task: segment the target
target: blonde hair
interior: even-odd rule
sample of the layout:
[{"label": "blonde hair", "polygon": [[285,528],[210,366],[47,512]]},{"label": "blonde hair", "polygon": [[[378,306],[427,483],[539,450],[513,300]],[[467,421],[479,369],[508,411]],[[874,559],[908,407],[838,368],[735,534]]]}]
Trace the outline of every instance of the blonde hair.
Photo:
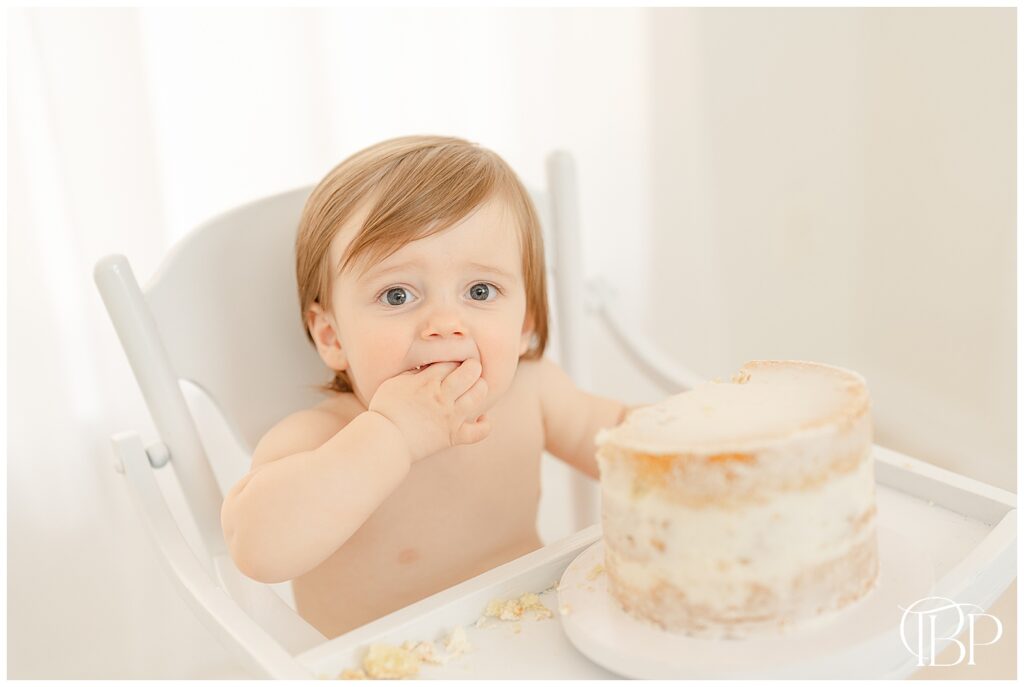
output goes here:
[{"label": "blonde hair", "polygon": [[[388,139],[353,154],[334,167],[311,192],[302,211],[295,244],[296,272],[301,314],[307,339],[315,346],[306,315],[314,302],[328,312],[332,310],[331,287],[335,270],[339,273],[351,262],[361,265],[376,264],[410,242],[445,231],[492,197],[504,198],[518,224],[526,301],[526,317],[533,322],[534,336],[529,349],[519,359],[539,359],[543,354],[548,340],[548,309],[543,238],[537,214],[528,192],[510,166],[494,152],[466,140],[452,137],[418,135]],[[368,215],[337,265],[330,265],[329,247],[339,229],[365,201],[371,203]],[[323,391],[347,392],[354,390],[346,370],[336,371],[331,382],[315,387]]]}]

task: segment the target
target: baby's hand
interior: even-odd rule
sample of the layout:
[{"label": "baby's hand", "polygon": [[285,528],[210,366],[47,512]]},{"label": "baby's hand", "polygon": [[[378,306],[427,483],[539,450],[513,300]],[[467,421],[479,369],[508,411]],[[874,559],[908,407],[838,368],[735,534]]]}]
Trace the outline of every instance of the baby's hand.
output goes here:
[{"label": "baby's hand", "polygon": [[487,394],[487,383],[481,376],[482,368],[478,359],[470,358],[459,364],[452,362],[435,363],[418,372],[410,371],[400,374],[381,383],[371,400],[368,409],[384,416],[393,422],[404,436],[413,456],[413,462],[446,448],[461,444],[475,443],[485,438],[490,432],[489,420],[480,411]]}]

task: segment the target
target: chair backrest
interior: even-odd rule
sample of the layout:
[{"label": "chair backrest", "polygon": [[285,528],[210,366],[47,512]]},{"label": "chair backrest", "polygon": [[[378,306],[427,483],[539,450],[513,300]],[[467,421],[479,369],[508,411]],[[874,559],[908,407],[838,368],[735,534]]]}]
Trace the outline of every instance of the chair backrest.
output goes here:
[{"label": "chair backrest", "polygon": [[182,239],[169,254],[144,290],[171,364],[178,377],[196,384],[215,402],[238,443],[250,453],[264,432],[288,413],[323,400],[310,386],[328,380],[326,367],[302,332],[295,275],[294,242],[299,215],[312,187],[306,187],[258,200],[213,218]]},{"label": "chair backrest", "polygon": [[[303,332],[295,274],[294,243],[300,212],[313,186],[308,186],[251,202],[205,222],[177,243],[144,289],[140,289],[125,258],[117,254],[98,261],[94,276],[162,440],[169,450],[177,476],[210,557],[224,551],[219,516],[221,494],[180,387],[179,380],[188,380],[204,391],[220,411],[238,443],[250,454],[261,436],[280,419],[299,409],[312,406],[325,397],[313,387],[328,381],[330,373]],[[570,355],[565,343],[578,351],[583,342],[572,333],[578,330],[578,294],[556,287],[560,280],[581,287],[572,159],[565,152],[554,152],[547,159],[549,190],[530,190],[542,223],[546,247],[552,335],[549,340],[558,359],[568,359],[579,374],[579,355]],[[574,317],[564,322],[558,312],[567,309]]]}]

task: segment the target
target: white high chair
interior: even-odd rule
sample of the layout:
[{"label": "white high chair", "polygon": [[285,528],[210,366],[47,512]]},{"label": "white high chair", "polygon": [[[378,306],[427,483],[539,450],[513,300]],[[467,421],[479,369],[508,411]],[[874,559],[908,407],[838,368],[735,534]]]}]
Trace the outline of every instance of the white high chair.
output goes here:
[{"label": "white high chair", "polygon": [[[115,470],[124,473],[133,498],[173,578],[195,612],[242,664],[259,674],[277,678],[312,678],[312,674],[293,657],[328,640],[306,622],[271,587],[242,576],[227,553],[219,519],[223,495],[212,466],[224,457],[206,452],[179,383],[184,379],[196,385],[216,404],[236,441],[249,455],[264,432],[286,415],[323,399],[309,386],[325,381],[325,367],[303,334],[294,271],[294,238],[301,210],[312,185],[262,199],[224,213],[195,229],[175,246],[144,289],[140,288],[125,256],[112,254],[98,261],[93,275],[160,436],[147,446],[135,430],[112,435]],[[669,394],[692,388],[701,378],[623,332],[629,331],[605,305],[612,292],[599,280],[588,285],[584,297],[574,162],[567,152],[556,151],[546,158],[547,190],[530,190],[542,222],[547,252],[551,324],[550,353],[582,389],[588,388],[588,352],[582,326],[586,309],[601,317],[625,352]],[[198,550],[187,542],[154,473],[170,464],[199,537]],[[576,530],[595,522],[597,495],[594,484],[579,474],[571,475]]]}]

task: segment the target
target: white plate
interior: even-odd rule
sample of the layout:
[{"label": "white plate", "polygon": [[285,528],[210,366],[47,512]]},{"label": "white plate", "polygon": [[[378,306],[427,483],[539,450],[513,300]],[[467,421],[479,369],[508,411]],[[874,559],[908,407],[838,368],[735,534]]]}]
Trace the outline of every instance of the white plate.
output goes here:
[{"label": "white plate", "polygon": [[604,563],[603,539],[590,546],[566,568],[559,585],[559,607],[567,607],[568,613],[560,616],[567,636],[579,651],[606,669],[626,677],[648,679],[695,678],[752,678],[771,679],[813,677],[842,678],[871,660],[876,649],[871,640],[895,641],[892,630],[899,627],[904,608],[932,592],[934,574],[927,556],[902,535],[879,524],[879,585],[852,605],[778,637],[743,639],[701,639],[667,632],[624,611],[607,591],[607,574],[588,579],[595,566]]}]

